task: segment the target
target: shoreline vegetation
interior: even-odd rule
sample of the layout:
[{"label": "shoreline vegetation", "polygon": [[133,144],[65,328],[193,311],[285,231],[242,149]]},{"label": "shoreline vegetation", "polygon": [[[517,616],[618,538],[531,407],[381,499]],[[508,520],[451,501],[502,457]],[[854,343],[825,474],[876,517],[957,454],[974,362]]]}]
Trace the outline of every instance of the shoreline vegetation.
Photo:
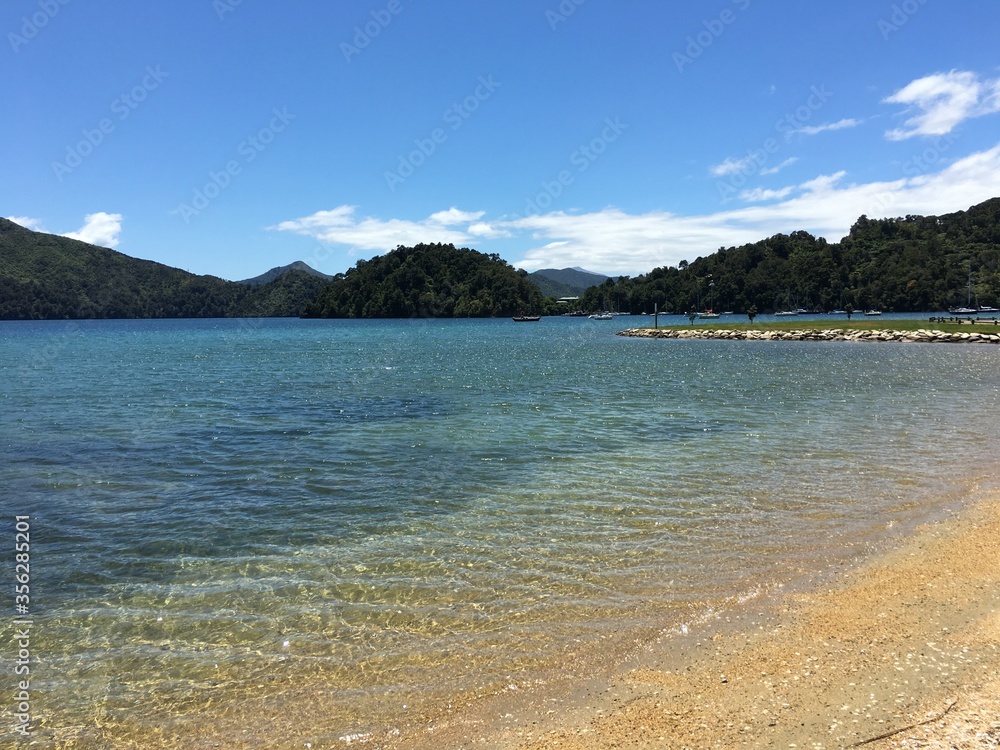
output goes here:
[{"label": "shoreline vegetation", "polygon": [[597,750],[601,748],[898,748],[995,748],[1000,741],[1000,552],[1000,491],[977,492],[972,503],[944,518],[921,525],[856,565],[821,573],[813,585],[743,604],[741,613],[730,613],[640,646],[610,677],[599,677],[563,696],[541,690],[503,693],[399,738],[391,747],[418,750],[477,747],[529,750]]},{"label": "shoreline vegetation", "polygon": [[786,341],[843,341],[866,342],[1000,344],[1000,320],[994,319],[977,321],[941,318],[933,318],[931,322],[907,320],[849,322],[832,326],[828,323],[818,322],[811,324],[807,322],[758,324],[735,324],[698,326],[679,325],[654,328],[631,328],[617,332],[618,336],[639,338],[741,340]]}]

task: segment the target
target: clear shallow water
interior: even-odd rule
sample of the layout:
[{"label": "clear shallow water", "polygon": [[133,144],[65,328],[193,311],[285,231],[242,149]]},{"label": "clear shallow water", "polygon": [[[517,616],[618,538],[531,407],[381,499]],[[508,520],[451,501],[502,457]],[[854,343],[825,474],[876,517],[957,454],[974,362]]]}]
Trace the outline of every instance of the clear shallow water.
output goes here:
[{"label": "clear shallow water", "polygon": [[497,321],[117,321],[0,324],[1,495],[4,515],[31,514],[36,710],[45,740],[146,747],[234,734],[234,727],[259,727],[239,747],[326,746],[346,735],[383,732],[460,693],[487,690],[529,677],[628,625],[665,627],[831,559],[953,499],[970,480],[993,471],[1000,390],[1000,347],[631,340],[612,335],[640,318],[610,322],[551,318],[534,325]]}]

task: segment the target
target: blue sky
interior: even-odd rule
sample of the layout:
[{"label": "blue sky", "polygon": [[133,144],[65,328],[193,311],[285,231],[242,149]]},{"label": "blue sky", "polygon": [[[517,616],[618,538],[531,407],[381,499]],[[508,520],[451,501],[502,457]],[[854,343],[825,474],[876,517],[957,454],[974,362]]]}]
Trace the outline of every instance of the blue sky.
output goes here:
[{"label": "blue sky", "polygon": [[494,253],[525,269],[578,266],[606,273],[633,275],[781,232],[805,230],[837,241],[862,213],[871,217],[954,212],[1000,194],[1000,4],[975,0],[842,1],[837,3],[694,0],[689,2],[570,0],[359,0],[355,1],[159,0],[131,3],[94,0],[8,0],[0,13],[0,101],[4,103],[0,213],[29,227],[72,236],[195,272],[239,280],[299,259],[331,274],[402,244],[439,240]]}]

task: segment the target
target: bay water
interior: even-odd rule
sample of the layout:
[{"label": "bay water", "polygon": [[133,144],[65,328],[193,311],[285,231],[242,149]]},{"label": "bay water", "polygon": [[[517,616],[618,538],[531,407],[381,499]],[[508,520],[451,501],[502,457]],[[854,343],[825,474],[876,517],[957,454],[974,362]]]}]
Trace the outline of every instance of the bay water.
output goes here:
[{"label": "bay water", "polygon": [[[379,741],[459,700],[528,683],[589,650],[613,655],[616,634],[665,631],[882,543],[889,533],[952,508],[975,483],[994,475],[1000,426],[1000,346],[639,340],[614,336],[621,328],[651,321],[623,317],[609,322],[564,317],[518,324],[505,320],[304,321],[299,320],[107,321],[0,323],[0,493],[7,547],[14,545],[14,515],[31,516],[32,707],[37,741],[55,747],[333,747],[364,740]],[[4,675],[13,675],[13,650],[3,651]]]}]

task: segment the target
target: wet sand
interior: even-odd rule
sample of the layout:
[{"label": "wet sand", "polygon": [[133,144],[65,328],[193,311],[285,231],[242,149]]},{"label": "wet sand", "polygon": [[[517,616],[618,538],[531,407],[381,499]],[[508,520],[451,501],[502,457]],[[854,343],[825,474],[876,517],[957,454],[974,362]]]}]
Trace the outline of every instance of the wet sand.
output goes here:
[{"label": "wet sand", "polygon": [[682,632],[673,630],[637,647],[627,658],[600,674],[585,666],[566,665],[576,676],[532,686],[521,686],[459,708],[395,739],[391,746],[410,749],[486,748],[588,750],[603,748],[846,748],[861,742],[864,748],[1000,748],[1000,493],[993,493],[941,521],[925,524],[872,559],[838,571],[796,591],[763,597]]}]

